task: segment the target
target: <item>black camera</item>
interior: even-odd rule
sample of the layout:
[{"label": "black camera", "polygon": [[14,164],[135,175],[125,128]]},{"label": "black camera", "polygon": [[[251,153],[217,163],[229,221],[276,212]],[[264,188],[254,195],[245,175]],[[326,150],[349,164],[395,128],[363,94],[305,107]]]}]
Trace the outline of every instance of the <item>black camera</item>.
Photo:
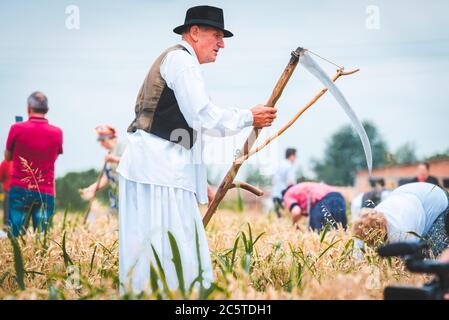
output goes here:
[{"label": "black camera", "polygon": [[449,263],[443,263],[435,260],[425,259],[427,247],[425,242],[412,243],[408,242],[401,242],[383,246],[378,249],[378,254],[383,257],[400,257],[404,259],[406,268],[411,272],[418,273],[434,274],[435,276],[432,280],[421,287],[401,286],[389,286],[384,289],[384,300],[443,300],[445,294],[449,293]]}]

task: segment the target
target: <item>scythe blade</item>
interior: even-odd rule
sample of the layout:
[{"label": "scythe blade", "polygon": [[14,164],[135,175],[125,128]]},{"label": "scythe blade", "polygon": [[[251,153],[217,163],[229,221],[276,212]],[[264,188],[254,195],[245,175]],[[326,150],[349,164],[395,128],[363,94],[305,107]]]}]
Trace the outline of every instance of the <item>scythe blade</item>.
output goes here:
[{"label": "scythe blade", "polygon": [[372,164],[372,154],[370,142],[365,130],[362,124],[344,96],[338,88],[327,75],[314,60],[310,57],[307,51],[299,57],[299,63],[320,81],[325,86],[326,86],[331,93],[343,109],[346,114],[349,118],[352,124],[359,136],[362,143],[365,154],[368,169],[371,176]]}]

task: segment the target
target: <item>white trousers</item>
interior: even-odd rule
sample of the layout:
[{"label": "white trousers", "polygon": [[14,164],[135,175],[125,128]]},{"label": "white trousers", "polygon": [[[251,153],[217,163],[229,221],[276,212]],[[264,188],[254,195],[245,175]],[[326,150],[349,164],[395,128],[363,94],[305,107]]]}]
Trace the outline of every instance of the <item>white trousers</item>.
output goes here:
[{"label": "white trousers", "polygon": [[155,248],[160,260],[166,276],[169,289],[178,289],[179,285],[168,235],[168,230],[173,234],[177,242],[181,258],[186,290],[198,275],[198,257],[196,243],[195,228],[196,224],[199,240],[199,248],[204,281],[204,286],[208,287],[213,280],[212,265],[206,235],[197,201],[194,193],[179,188],[140,183],[128,180],[119,175],[119,265],[120,287],[121,294],[131,291],[135,293],[143,291],[150,292],[150,263],[157,271],[157,265],[152,250],[151,245]]}]

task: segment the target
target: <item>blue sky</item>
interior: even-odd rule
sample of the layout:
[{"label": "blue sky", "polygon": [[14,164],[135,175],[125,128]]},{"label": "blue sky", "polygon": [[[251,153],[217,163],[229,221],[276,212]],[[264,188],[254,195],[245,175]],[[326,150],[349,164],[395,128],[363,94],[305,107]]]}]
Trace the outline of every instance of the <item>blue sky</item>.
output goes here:
[{"label": "blue sky", "polygon": [[[183,22],[186,9],[193,5],[208,4],[223,7],[225,14],[225,24],[236,36],[226,40],[226,47],[219,55],[217,62],[203,67],[210,95],[218,105],[248,108],[267,101],[272,89],[289,58],[290,51],[301,45],[349,68],[358,66],[362,71],[356,75],[339,80],[337,84],[361,119],[374,121],[392,150],[407,142],[414,143],[419,157],[449,149],[444,128],[449,117],[449,98],[447,86],[449,67],[449,3],[445,1],[303,1],[145,1],[141,0],[121,1],[19,1],[0,3],[0,145],[5,146],[8,130],[16,115],[25,115],[27,95],[39,89],[48,95],[50,106],[49,120],[64,130],[64,154],[57,162],[57,175],[93,167],[100,168],[104,153],[95,140],[93,128],[99,123],[109,123],[117,127],[122,137],[133,116],[133,107],[138,90],[153,60],[166,48],[180,39],[171,29]],[[326,95],[272,146],[261,152],[257,159],[268,174],[287,146],[295,146],[299,151],[299,163],[305,172],[310,172],[310,160],[321,158],[327,140],[336,129],[349,122],[344,113],[333,99]],[[321,88],[318,81],[298,67],[278,104],[278,118],[272,130],[265,131],[264,135],[279,128]],[[247,130],[230,142],[212,139],[207,147],[210,162],[220,151],[222,165],[232,160],[233,146],[240,147]],[[75,4],[80,10],[80,30],[66,29],[66,8]],[[367,29],[368,6],[376,6],[379,11],[379,29]],[[335,68],[319,60],[321,66],[332,75]]]}]

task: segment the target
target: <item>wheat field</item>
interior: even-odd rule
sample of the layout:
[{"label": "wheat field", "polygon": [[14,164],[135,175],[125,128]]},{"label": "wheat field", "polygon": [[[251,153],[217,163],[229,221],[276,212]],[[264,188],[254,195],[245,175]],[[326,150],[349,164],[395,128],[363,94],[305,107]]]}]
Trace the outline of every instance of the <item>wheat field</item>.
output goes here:
[{"label": "wheat field", "polygon": [[14,241],[7,238],[0,239],[0,299],[213,299],[382,299],[384,286],[394,284],[420,285],[429,279],[424,276],[412,274],[405,270],[402,262],[396,259],[383,259],[377,256],[374,251],[367,250],[363,259],[356,259],[353,254],[354,239],[348,231],[324,229],[320,234],[308,231],[304,221],[299,230],[293,227],[288,217],[277,218],[275,214],[264,214],[252,211],[219,210],[207,228],[207,233],[214,267],[215,283],[209,290],[194,288],[188,292],[177,291],[167,293],[162,287],[151,294],[132,295],[127,293],[123,296],[119,295],[118,264],[118,229],[117,218],[106,213],[107,209],[96,204],[96,219],[84,225],[81,214],[58,212],[54,215],[53,227],[46,232],[39,234],[30,232]]}]

